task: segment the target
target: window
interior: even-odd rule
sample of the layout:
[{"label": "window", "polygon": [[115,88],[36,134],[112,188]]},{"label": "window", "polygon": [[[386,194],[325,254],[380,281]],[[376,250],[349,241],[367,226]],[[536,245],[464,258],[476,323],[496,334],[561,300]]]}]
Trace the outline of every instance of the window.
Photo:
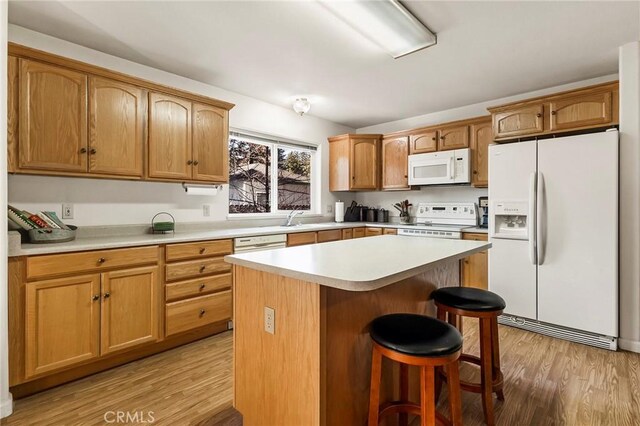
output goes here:
[{"label": "window", "polygon": [[285,213],[292,210],[313,211],[314,204],[313,199],[315,193],[313,176],[316,171],[316,148],[232,132],[229,141],[229,214],[270,214]]}]

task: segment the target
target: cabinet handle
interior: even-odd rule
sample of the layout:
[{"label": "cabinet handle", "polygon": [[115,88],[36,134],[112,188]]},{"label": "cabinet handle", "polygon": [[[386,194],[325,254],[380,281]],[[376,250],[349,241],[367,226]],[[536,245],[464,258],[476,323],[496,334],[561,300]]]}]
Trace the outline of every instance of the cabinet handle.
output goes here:
[{"label": "cabinet handle", "polygon": [[197,166],[199,164],[198,160],[194,160],[196,161],[193,161],[193,165]]},{"label": "cabinet handle", "polygon": [[541,113],[537,113],[536,116],[536,117],[541,118],[542,116],[542,114]]},{"label": "cabinet handle", "polygon": [[106,259],[102,257],[100,258],[96,261],[100,264],[102,264],[106,262]]},{"label": "cabinet handle", "polygon": [[204,254],[206,250],[206,248],[200,248],[199,253],[200,254]]},{"label": "cabinet handle", "polygon": [[436,141],[437,138],[436,137],[432,137],[432,140],[435,141]]},{"label": "cabinet handle", "polygon": [[203,283],[204,284],[201,284],[199,288],[201,289],[199,290],[204,290],[206,287],[207,286]]},{"label": "cabinet handle", "polygon": [[110,297],[110,292],[106,292],[103,296],[104,299],[106,299]]},{"label": "cabinet handle", "polygon": [[355,180],[355,176],[352,176],[352,180]]},{"label": "cabinet handle", "polygon": [[445,140],[445,136],[441,136],[440,138],[441,140]]},{"label": "cabinet handle", "polygon": [[552,116],[553,115],[556,115],[557,111],[551,111]]},{"label": "cabinet handle", "polygon": [[92,296],[92,301],[96,301],[100,299],[100,295],[98,294]]},{"label": "cabinet handle", "polygon": [[187,165],[192,165],[193,163],[193,161],[192,160],[188,160],[187,163]]},{"label": "cabinet handle", "polygon": [[475,170],[474,169],[473,174],[478,174],[478,172],[479,171]]},{"label": "cabinet handle", "polygon": [[206,267],[207,266],[202,265],[204,266],[201,266],[199,270],[200,272],[201,273],[205,271]]},{"label": "cabinet handle", "polygon": [[95,148],[91,148],[89,152],[91,154],[96,154],[96,152],[97,152]]},{"label": "cabinet handle", "polygon": [[205,312],[206,313],[205,309],[200,309],[199,314],[200,317],[204,316]]},{"label": "cabinet handle", "polygon": [[81,148],[79,152],[82,154],[85,154],[87,151],[87,149],[85,148]]}]

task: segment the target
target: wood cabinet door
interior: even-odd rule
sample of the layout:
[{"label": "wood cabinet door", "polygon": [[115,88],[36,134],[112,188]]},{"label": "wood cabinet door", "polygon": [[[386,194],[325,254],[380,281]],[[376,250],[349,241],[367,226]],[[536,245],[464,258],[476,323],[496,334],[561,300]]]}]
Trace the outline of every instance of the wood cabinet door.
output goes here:
[{"label": "wood cabinet door", "polygon": [[522,136],[540,133],[544,131],[543,108],[543,104],[536,104],[494,114],[493,116],[494,138],[500,138],[518,136]]},{"label": "wood cabinet door", "polygon": [[19,115],[19,167],[26,169],[79,172],[87,172],[87,75],[66,69],[20,58]]},{"label": "wood cabinet door", "polygon": [[367,237],[374,236],[378,236],[383,235],[383,231],[382,228],[378,228],[368,227],[365,230],[365,236]]},{"label": "wood cabinet door", "polygon": [[102,273],[101,350],[102,355],[145,343],[156,341],[158,337],[158,267],[148,267]]},{"label": "wood cabinet door", "polygon": [[[488,288],[488,254],[487,250],[482,252],[476,253],[462,260],[461,261],[461,280],[462,286],[479,288],[487,290]],[[487,241],[487,235],[483,234],[463,233],[463,239],[468,240],[483,241]]]},{"label": "wood cabinet door", "polygon": [[470,144],[471,152],[472,174],[472,185],[476,187],[488,187],[488,148],[493,140],[492,122],[490,118],[486,122],[472,124],[470,127],[471,139]]},{"label": "wood cabinet door", "polygon": [[379,170],[378,158],[379,154],[379,139],[367,138],[359,138],[355,136],[351,138],[351,156],[350,160],[351,178],[351,189],[358,190],[377,189],[379,184],[378,170]]},{"label": "wood cabinet door", "polygon": [[353,238],[353,229],[343,229],[342,232],[342,239],[344,240]]},{"label": "wood cabinet door", "polygon": [[148,175],[153,178],[176,179],[192,179],[192,173],[191,109],[191,102],[180,98],[158,93],[150,93],[150,99],[149,103],[150,113],[148,151]]},{"label": "wood cabinet door", "polygon": [[360,238],[365,237],[365,228],[361,227],[362,228],[353,228],[353,232],[352,235],[354,239],[356,238]]},{"label": "wood cabinet door", "polygon": [[436,130],[430,130],[421,132],[410,135],[410,154],[415,154],[433,152],[437,151],[437,147],[438,137]]},{"label": "wood cabinet door", "polygon": [[338,229],[333,229],[335,230],[330,230],[318,231],[317,234],[317,243],[329,242],[334,241],[338,241],[342,239],[342,230]]},{"label": "wood cabinet door", "polygon": [[30,377],[69,366],[94,358],[99,355],[100,323],[100,274],[89,275],[29,283],[26,284],[26,307],[25,376]]},{"label": "wood cabinet door", "polygon": [[408,154],[409,148],[408,137],[401,137],[397,138],[382,139],[382,189],[408,189]]},{"label": "wood cabinet door", "polygon": [[228,112],[224,109],[202,104],[193,103],[192,116],[193,127],[192,131],[193,143],[193,179],[214,182],[228,182],[229,177],[228,148]]},{"label": "wood cabinet door", "polygon": [[89,82],[89,172],[100,173],[137,177],[143,177],[143,160],[145,137],[147,91],[135,86],[114,81],[109,79],[91,76]]},{"label": "wood cabinet door", "polygon": [[465,125],[460,126],[444,127],[438,131],[438,150],[441,151],[466,148],[469,147],[469,126]]},{"label": "wood cabinet door", "polygon": [[393,228],[384,228],[383,231],[383,235],[397,235],[397,229]]},{"label": "wood cabinet door", "polygon": [[569,98],[557,100],[550,103],[551,126],[551,130],[559,130],[572,129],[602,125],[603,126],[612,123],[612,92],[605,92],[603,93],[591,93]]},{"label": "wood cabinet door", "polygon": [[329,187],[330,191],[346,191],[350,190],[351,173],[350,172],[350,150],[349,137],[347,136],[340,137],[329,139]]},{"label": "wood cabinet door", "polygon": [[302,232],[300,233],[292,233],[287,235],[287,247],[303,245],[311,244],[315,244],[317,240],[317,232]]}]

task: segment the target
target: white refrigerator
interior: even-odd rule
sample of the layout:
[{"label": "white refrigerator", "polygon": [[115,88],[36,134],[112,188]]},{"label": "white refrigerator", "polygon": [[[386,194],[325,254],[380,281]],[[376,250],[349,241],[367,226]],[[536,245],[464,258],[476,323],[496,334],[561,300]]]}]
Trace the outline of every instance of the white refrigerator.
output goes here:
[{"label": "white refrigerator", "polygon": [[578,341],[584,340],[585,333],[611,337],[613,342],[618,335],[618,131],[613,131],[526,142],[494,145],[489,146],[489,237],[493,245],[489,255],[489,288],[503,297],[506,302],[505,312],[516,325],[529,324],[529,329]]}]

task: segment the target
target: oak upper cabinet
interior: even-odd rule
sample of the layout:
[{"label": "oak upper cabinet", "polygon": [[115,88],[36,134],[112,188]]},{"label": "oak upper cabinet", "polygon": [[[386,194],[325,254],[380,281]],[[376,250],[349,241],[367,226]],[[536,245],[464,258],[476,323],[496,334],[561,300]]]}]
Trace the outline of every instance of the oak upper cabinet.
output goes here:
[{"label": "oak upper cabinet", "polygon": [[437,130],[433,129],[428,129],[424,130],[419,130],[414,133],[410,134],[410,154],[416,154],[433,152],[437,151],[438,147],[438,134]]},{"label": "oak upper cabinet", "polygon": [[551,122],[550,126],[551,130],[561,130],[579,128],[587,126],[600,125],[606,125],[612,123],[612,91],[589,93],[573,97],[563,98],[550,102],[549,106],[551,118]]},{"label": "oak upper cabinet", "polygon": [[157,282],[157,266],[149,267],[107,272],[102,274],[101,345],[101,351],[102,355],[123,349],[158,340],[158,310],[159,298]]},{"label": "oak upper cabinet", "polygon": [[25,376],[30,377],[94,358],[99,356],[100,326],[100,274],[94,274],[30,283],[26,283],[26,307]]},{"label": "oak upper cabinet", "polygon": [[493,116],[494,136],[497,138],[501,138],[521,136],[525,136],[540,133],[544,131],[544,124],[543,115],[544,110],[542,102],[541,104],[528,105],[511,110],[494,114]]},{"label": "oak upper cabinet", "polygon": [[449,150],[467,148],[469,147],[469,126],[465,125],[455,125],[453,126],[443,127],[438,130],[438,151],[442,151]]},{"label": "oak upper cabinet", "polygon": [[493,140],[493,133],[491,117],[487,117],[486,119],[480,122],[470,124],[471,171],[472,169],[471,182],[474,187],[488,187],[488,148]]},{"label": "oak upper cabinet", "polygon": [[68,172],[87,172],[87,75],[64,68],[19,58],[19,153],[18,157],[19,168]]},{"label": "oak upper cabinet", "polygon": [[145,144],[147,93],[144,89],[131,85],[104,78],[91,76],[89,80],[89,140],[88,144],[89,164],[89,172],[136,177],[140,178],[143,174],[143,157]]},{"label": "oak upper cabinet", "polygon": [[403,136],[401,137],[391,137],[382,139],[382,189],[388,190],[397,189],[409,189],[408,180],[408,165],[409,143],[409,137]]},{"label": "oak upper cabinet", "polygon": [[192,132],[193,144],[193,179],[198,180],[221,182],[228,180],[228,110],[208,105],[194,103],[192,112],[193,128]]},{"label": "oak upper cabinet", "polygon": [[165,178],[183,180],[190,180],[192,176],[192,170],[191,111],[191,102],[178,97],[152,92],[149,96],[150,117],[149,124],[149,134],[148,175],[153,178]]},{"label": "oak upper cabinet", "polygon": [[379,188],[380,135],[346,134],[329,138],[330,160],[329,170],[330,190],[335,191],[366,190],[374,190]]},{"label": "oak upper cabinet", "polygon": [[[461,282],[463,287],[474,287],[484,289],[488,289],[488,251],[485,250],[474,254],[460,261],[461,263]],[[473,233],[463,233],[463,239],[468,240],[483,241],[487,241],[487,234]]]}]

